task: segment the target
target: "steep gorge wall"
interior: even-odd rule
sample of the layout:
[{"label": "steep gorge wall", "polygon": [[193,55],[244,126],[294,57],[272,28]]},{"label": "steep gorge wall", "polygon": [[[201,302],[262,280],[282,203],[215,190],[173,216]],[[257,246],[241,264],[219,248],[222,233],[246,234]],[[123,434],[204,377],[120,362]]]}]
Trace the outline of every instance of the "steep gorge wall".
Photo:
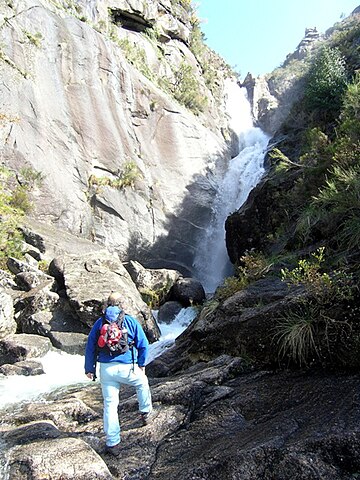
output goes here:
[{"label": "steep gorge wall", "polygon": [[[149,266],[170,266],[190,272],[198,233],[207,226],[218,175],[230,157],[230,136],[227,132],[227,120],[221,105],[212,95],[200,75],[202,69],[185,42],[191,28],[185,11],[180,5],[176,7],[182,18],[171,16],[171,2],[151,2],[95,1],[78,3],[29,0],[10,0],[0,6],[0,77],[1,163],[17,172],[20,184],[22,168],[29,167],[41,173],[43,179],[40,187],[33,191],[33,217],[74,234],[103,244],[119,253],[122,260],[134,257]],[[199,89],[209,98],[203,111],[195,115],[182,106],[131,65],[119,45],[122,36],[124,45],[142,45],[150,69],[171,83],[176,75],[169,65],[185,60],[193,63]],[[159,43],[151,42],[139,31],[122,26],[119,12],[128,10],[126,18],[144,19],[145,24],[157,29],[159,42],[163,42],[163,57],[171,60],[160,62]],[[132,175],[128,187],[114,188],[127,175]],[[157,17],[163,24],[155,24]],[[118,24],[110,23],[119,18]]]}]

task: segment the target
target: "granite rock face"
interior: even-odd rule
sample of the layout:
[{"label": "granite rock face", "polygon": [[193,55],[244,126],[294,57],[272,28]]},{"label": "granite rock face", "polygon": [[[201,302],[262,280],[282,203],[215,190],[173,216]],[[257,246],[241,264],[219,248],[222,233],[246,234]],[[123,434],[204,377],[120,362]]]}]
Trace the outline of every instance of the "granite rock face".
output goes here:
[{"label": "granite rock face", "polygon": [[[32,189],[33,217],[66,232],[89,239],[117,252],[122,260],[140,260],[148,267],[170,267],[190,273],[198,234],[205,226],[209,218],[218,176],[229,157],[229,146],[222,135],[228,128],[221,101],[215,100],[205,83],[199,63],[189,47],[191,30],[190,13],[174,2],[100,1],[61,3],[33,0],[15,0],[0,5],[0,17],[5,19],[0,30],[0,40],[4,48],[0,65],[2,106],[1,110],[0,159],[13,170],[20,173],[24,168],[41,173],[41,183]],[[136,69],[130,62],[147,68],[146,75],[175,84],[185,62],[190,67],[201,94],[207,100],[204,112],[194,115]],[[149,29],[149,37],[143,33],[143,28]]]}]

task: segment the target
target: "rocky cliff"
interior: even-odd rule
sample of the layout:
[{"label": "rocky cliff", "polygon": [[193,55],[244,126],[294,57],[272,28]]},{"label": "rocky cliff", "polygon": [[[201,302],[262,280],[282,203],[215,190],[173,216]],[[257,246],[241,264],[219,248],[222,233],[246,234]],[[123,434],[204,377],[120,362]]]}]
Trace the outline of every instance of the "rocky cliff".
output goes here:
[{"label": "rocky cliff", "polygon": [[322,38],[315,27],[306,29],[304,38],[302,39],[294,52],[288,55],[282,65],[269,74],[259,76],[255,78],[249,72],[242,83],[247,89],[252,108],[254,118],[258,124],[262,129],[270,134],[274,135],[288,116],[292,106],[301,96],[304,85],[304,77],[308,69],[310,57],[319,45]]},{"label": "rocky cliff", "polygon": [[157,2],[106,0],[79,1],[9,0],[0,5],[0,75],[1,163],[16,172],[19,185],[25,182],[21,172],[32,171],[41,176],[41,183],[32,193],[33,217],[76,235],[104,245],[119,254],[121,259],[137,259],[149,266],[172,266],[188,273],[191,268],[198,233],[207,225],[218,175],[230,157],[231,138],[223,103],[224,79],[230,74],[227,65],[203,44],[200,30],[189,2],[164,0]]}]

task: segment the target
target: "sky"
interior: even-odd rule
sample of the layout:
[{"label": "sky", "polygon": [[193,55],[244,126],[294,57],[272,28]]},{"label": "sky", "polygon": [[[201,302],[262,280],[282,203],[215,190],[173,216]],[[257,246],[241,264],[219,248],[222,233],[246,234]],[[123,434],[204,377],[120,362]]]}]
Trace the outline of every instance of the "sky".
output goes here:
[{"label": "sky", "polygon": [[288,53],[292,53],[305,35],[305,28],[316,27],[319,32],[323,33],[341,19],[342,14],[348,15],[360,4],[360,0],[303,0],[299,2],[291,0],[193,0],[192,5],[196,8],[197,14],[201,21],[201,29],[205,35],[205,43],[219,54],[239,74],[242,80],[249,71],[255,76],[270,72],[280,65],[285,59]]}]

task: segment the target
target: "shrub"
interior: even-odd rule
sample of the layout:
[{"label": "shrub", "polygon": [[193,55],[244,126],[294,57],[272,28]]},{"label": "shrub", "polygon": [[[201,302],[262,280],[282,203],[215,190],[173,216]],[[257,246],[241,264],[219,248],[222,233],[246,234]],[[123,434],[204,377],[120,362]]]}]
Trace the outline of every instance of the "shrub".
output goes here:
[{"label": "shrub", "polygon": [[245,277],[238,277],[232,276],[225,279],[222,285],[217,288],[214,297],[215,300],[220,302],[225,300],[233,295],[237,292],[245,288],[249,284]]},{"label": "shrub", "polygon": [[37,32],[33,34],[30,32],[26,30],[23,30],[24,34],[32,44],[38,48],[41,46],[41,42],[43,38],[41,33],[39,32]]},{"label": "shrub", "polygon": [[193,72],[193,68],[183,61],[178,69],[174,74],[175,80],[172,89],[174,97],[183,105],[196,113],[203,112],[207,103],[207,98],[199,93],[199,84]]},{"label": "shrub", "polygon": [[6,258],[9,256],[14,256],[18,258],[22,257],[21,246],[22,236],[18,227],[23,212],[12,204],[13,199],[11,190],[7,188],[7,182],[12,177],[12,173],[8,170],[3,168],[0,171],[0,260],[1,268],[6,268]]},{"label": "shrub", "polygon": [[341,102],[341,94],[345,91],[347,83],[347,77],[345,65],[345,60],[338,49],[324,46],[315,60],[309,71],[308,80],[305,90],[305,98],[307,106],[310,110],[317,110],[324,114],[328,118],[329,116],[336,117],[339,113]]},{"label": "shrub", "polygon": [[138,179],[140,175],[140,172],[135,162],[131,161],[125,163],[123,169],[120,173],[117,178],[103,177],[96,177],[95,175],[91,175],[88,181],[90,186],[95,185],[100,187],[103,186],[108,186],[112,188],[121,189],[128,187],[134,187],[136,179]]},{"label": "shrub", "polygon": [[265,276],[268,272],[272,264],[267,257],[265,257],[262,253],[254,251],[250,251],[245,253],[240,259],[240,266],[238,266],[238,275],[244,277],[248,283],[253,282]]},{"label": "shrub", "polygon": [[331,275],[322,270],[325,260],[325,247],[320,247],[314,252],[312,252],[309,259],[299,259],[297,267],[291,270],[287,269],[281,269],[281,279],[284,281],[294,285],[302,285],[311,297],[315,298],[319,305],[324,305],[338,301],[346,300],[352,298],[352,293],[349,286],[351,282],[351,277],[347,275],[344,271],[333,271]]},{"label": "shrub", "polygon": [[11,197],[9,201],[9,204],[14,207],[14,208],[23,212],[24,213],[29,213],[31,210],[33,205],[32,204],[29,198],[28,191],[27,187],[21,186],[17,186],[13,191]]}]

